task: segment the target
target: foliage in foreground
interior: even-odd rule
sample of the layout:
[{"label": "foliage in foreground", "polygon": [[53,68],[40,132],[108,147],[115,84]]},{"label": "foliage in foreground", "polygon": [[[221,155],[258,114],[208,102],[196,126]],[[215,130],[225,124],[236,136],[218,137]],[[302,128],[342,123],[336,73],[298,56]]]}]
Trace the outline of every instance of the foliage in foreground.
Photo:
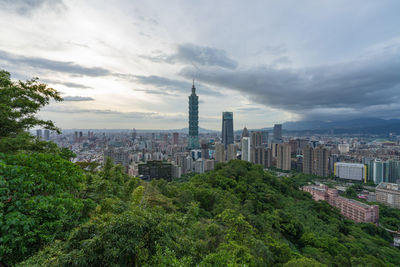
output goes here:
[{"label": "foliage in foreground", "polygon": [[120,265],[127,266],[269,266],[395,266],[400,264],[400,251],[390,245],[391,238],[385,231],[371,224],[355,224],[341,216],[338,211],[324,202],[314,202],[307,193],[297,190],[296,182],[288,178],[278,178],[263,171],[261,167],[242,161],[232,161],[227,164],[220,164],[215,171],[192,177],[187,181],[169,182],[161,180],[148,183],[126,178],[119,167],[113,167],[109,164],[100,174],[88,174],[84,195],[98,203],[88,221],[73,229],[65,241],[56,241],[19,265],[26,266],[81,266],[85,265],[100,266]]},{"label": "foliage in foreground", "polygon": [[67,236],[69,231],[78,225],[87,215],[89,202],[79,197],[85,177],[79,167],[59,156],[38,153],[32,154],[0,154],[0,262],[15,263],[25,258],[38,250],[42,245]]}]

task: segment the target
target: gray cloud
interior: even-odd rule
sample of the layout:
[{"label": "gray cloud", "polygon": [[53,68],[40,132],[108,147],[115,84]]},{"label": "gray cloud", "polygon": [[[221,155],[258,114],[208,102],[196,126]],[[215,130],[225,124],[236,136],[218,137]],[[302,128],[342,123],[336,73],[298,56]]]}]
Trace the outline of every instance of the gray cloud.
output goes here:
[{"label": "gray cloud", "polygon": [[57,72],[68,73],[80,76],[83,75],[95,77],[100,76],[106,76],[111,75],[111,72],[103,68],[97,67],[86,67],[70,62],[58,61],[41,58],[33,57],[20,56],[9,53],[5,51],[0,50],[0,59],[13,65],[24,65],[32,68],[36,68],[54,71]]},{"label": "gray cloud", "polygon": [[[128,79],[138,82],[144,85],[151,85],[157,87],[161,89],[158,94],[181,94],[188,95],[191,91],[192,83],[187,82],[163,77],[154,75],[147,76],[124,74],[117,74],[117,76],[121,78]],[[222,96],[222,94],[205,86],[197,84],[196,87],[199,94],[214,96]],[[149,91],[151,90],[144,90],[150,93],[155,93],[155,90]]]},{"label": "gray cloud", "polygon": [[0,10],[5,10],[17,13],[20,15],[28,15],[32,13],[34,11],[41,8],[50,8],[54,11],[59,11],[66,8],[62,0],[3,0],[1,1],[0,2]]},{"label": "gray cloud", "polygon": [[49,106],[44,108],[43,111],[47,112],[64,113],[68,113],[75,114],[84,113],[96,115],[109,116],[115,116],[119,118],[129,118],[133,119],[152,118],[161,118],[160,114],[155,112],[124,112],[112,110],[104,109],[88,109],[75,107],[56,105],[58,106]]},{"label": "gray cloud", "polygon": [[256,67],[247,69],[235,70],[185,67],[181,72],[184,77],[197,77],[201,82],[231,89],[241,92],[255,102],[266,106],[290,111],[296,113],[304,118],[325,117],[333,117],[341,115],[365,116],[366,112],[375,112],[367,115],[372,116],[380,114],[385,117],[392,117],[399,113],[399,106],[392,105],[400,102],[400,57],[397,49],[388,53],[384,53],[340,64],[300,69],[278,69],[271,66]]},{"label": "gray cloud", "polygon": [[63,97],[63,100],[66,101],[76,102],[87,101],[94,101],[95,99],[91,97],[74,96],[67,96]]},{"label": "gray cloud", "polygon": [[193,45],[194,44],[181,44],[177,46],[177,52],[171,55],[167,55],[160,53],[156,53],[152,55],[142,55],[141,57],[148,60],[159,63],[162,62],[171,63],[169,64],[180,63],[191,64],[195,66],[216,66],[229,69],[235,69],[239,63],[228,57],[227,53],[223,50],[210,47]]},{"label": "gray cloud", "polygon": [[261,48],[256,54],[260,54],[265,53],[277,56],[279,56],[286,53],[287,51],[286,45],[284,44],[272,45],[268,44]]},{"label": "gray cloud", "polygon": [[263,109],[256,107],[240,107],[236,109],[237,111],[252,112],[259,112],[263,111]]},{"label": "gray cloud", "polygon": [[146,89],[134,89],[134,91],[143,92],[147,93],[148,94],[158,95],[173,96],[177,96],[177,94],[170,93],[164,90],[162,91],[158,90]]},{"label": "gray cloud", "polygon": [[53,80],[43,79],[42,81],[46,83],[60,84],[64,85],[68,87],[74,88],[85,89],[91,89],[91,87],[81,84],[70,82],[66,82],[57,80]]}]

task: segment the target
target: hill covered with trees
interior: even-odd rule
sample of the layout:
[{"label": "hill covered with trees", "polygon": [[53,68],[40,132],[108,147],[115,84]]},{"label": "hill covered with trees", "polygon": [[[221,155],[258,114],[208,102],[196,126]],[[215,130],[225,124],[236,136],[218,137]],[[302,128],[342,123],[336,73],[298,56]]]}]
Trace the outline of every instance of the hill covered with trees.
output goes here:
[{"label": "hill covered with trees", "polygon": [[264,171],[261,166],[238,160],[216,166],[215,171],[189,176],[170,182],[155,180],[148,182],[126,175],[121,166],[115,166],[108,160],[100,172],[86,171],[68,160],[72,155],[50,143],[38,141],[28,135],[27,129],[36,125],[57,129],[52,123],[35,119],[35,113],[52,98],[59,97],[57,93],[34,81],[27,83],[13,83],[6,72],[0,74],[1,124],[9,130],[0,131],[0,265],[33,266],[370,266],[400,266],[400,250],[391,246],[392,237],[382,228],[371,224],[356,224],[340,215],[339,211],[326,203],[313,201],[310,195],[298,189],[301,181],[295,177],[277,177],[272,173]]}]

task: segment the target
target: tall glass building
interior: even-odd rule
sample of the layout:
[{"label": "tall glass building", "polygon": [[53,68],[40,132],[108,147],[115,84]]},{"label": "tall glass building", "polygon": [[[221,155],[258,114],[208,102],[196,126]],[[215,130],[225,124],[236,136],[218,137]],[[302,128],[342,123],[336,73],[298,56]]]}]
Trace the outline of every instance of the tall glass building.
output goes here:
[{"label": "tall glass building", "polygon": [[223,112],[222,125],[222,142],[224,145],[225,150],[226,150],[228,145],[234,143],[233,126],[233,112]]},{"label": "tall glass building", "polygon": [[191,95],[189,97],[189,133],[188,148],[191,149],[198,149],[199,147],[198,126],[198,97],[196,94],[196,89],[193,81],[192,91]]}]

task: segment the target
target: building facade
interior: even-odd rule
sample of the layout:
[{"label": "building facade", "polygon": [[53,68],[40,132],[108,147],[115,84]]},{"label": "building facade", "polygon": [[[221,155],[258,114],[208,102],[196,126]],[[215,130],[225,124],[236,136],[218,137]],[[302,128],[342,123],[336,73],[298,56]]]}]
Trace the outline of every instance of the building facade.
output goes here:
[{"label": "building facade", "polygon": [[371,205],[371,206],[361,202],[339,196],[336,189],[331,189],[324,185],[320,186],[314,185],[304,186],[302,190],[310,193],[313,199],[317,201],[323,200],[327,201],[331,205],[337,207],[340,211],[342,215],[358,223],[361,222],[379,224],[379,206],[375,205]]},{"label": "building facade", "polygon": [[225,152],[224,145],[220,143],[216,143],[215,146],[215,161],[218,162],[225,162]]},{"label": "building facade", "polygon": [[251,162],[250,161],[250,138],[248,137],[243,137],[242,140],[242,147],[241,154],[242,152],[241,159],[243,160]]},{"label": "building facade", "polygon": [[227,161],[228,161],[232,160],[237,159],[237,148],[236,144],[229,144],[227,150]]},{"label": "building facade", "polygon": [[334,165],[334,175],[339,178],[343,179],[360,181],[365,182],[366,182],[367,176],[367,169],[366,165],[362,164],[353,163],[337,162]]},{"label": "building facade", "polygon": [[291,170],[291,148],[290,144],[285,143],[283,144],[278,144],[277,149],[276,167],[279,169],[284,170]]},{"label": "building facade", "polygon": [[229,144],[233,144],[234,143],[233,124],[233,112],[223,112],[222,117],[222,142],[224,145],[224,149],[226,150]]},{"label": "building facade", "polygon": [[308,145],[303,149],[303,173],[321,176],[325,177],[329,176],[329,161],[330,151],[326,148],[322,146],[319,146],[315,148],[311,148],[313,147]]},{"label": "building facade", "polygon": [[168,181],[171,181],[173,176],[173,166],[172,164],[167,162],[158,161],[154,160],[156,161],[149,161],[145,163],[140,163],[138,164],[139,170],[139,175],[143,177],[142,178],[147,180],[156,179],[164,179]]},{"label": "building facade", "polygon": [[273,136],[274,142],[278,143],[282,141],[282,124],[275,124],[273,130]]},{"label": "building facade", "polygon": [[375,190],[376,194],[376,201],[384,204],[394,208],[400,209],[400,185],[398,184],[389,183],[381,182],[376,188]]}]

